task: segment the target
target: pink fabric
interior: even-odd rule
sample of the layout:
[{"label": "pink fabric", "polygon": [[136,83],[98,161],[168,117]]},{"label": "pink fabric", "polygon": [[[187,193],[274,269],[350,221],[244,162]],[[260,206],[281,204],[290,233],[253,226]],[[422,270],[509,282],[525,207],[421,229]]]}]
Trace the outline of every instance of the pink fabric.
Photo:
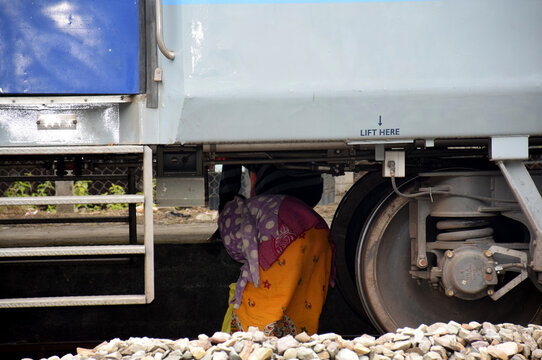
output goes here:
[{"label": "pink fabric", "polygon": [[316,212],[301,201],[292,197],[285,197],[281,203],[279,208],[277,226],[273,241],[260,242],[259,251],[259,262],[261,267],[266,270],[274,263],[290,243],[306,231],[314,227],[318,229],[328,229],[327,224]]}]

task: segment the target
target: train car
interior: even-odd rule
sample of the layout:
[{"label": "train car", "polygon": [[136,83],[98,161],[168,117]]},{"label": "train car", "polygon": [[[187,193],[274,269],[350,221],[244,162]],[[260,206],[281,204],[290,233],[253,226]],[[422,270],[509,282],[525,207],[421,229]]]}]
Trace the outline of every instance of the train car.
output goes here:
[{"label": "train car", "polygon": [[[274,164],[283,168],[340,175],[346,171],[364,173],[345,196],[335,214],[332,231],[337,247],[337,269],[340,288],[350,305],[382,331],[444,320],[540,323],[542,296],[542,178],[538,170],[542,160],[542,2],[537,0],[247,0],[28,0],[16,1],[0,0],[0,160],[5,167],[17,159],[53,164],[60,180],[79,177],[77,169],[96,161],[138,162],[144,165],[145,194],[120,197],[86,197],[85,202],[144,202],[146,219],[145,244],[116,247],[56,249],[3,249],[2,256],[46,256],[109,253],[146,255],[146,291],[143,295],[108,297],[0,299],[1,307],[149,303],[153,298],[152,167],[156,171],[158,205],[199,205],[205,197],[207,167],[217,164]],[[1,198],[0,205],[81,203],[81,199],[66,196],[28,199]],[[66,163],[76,171],[66,176]]]}]

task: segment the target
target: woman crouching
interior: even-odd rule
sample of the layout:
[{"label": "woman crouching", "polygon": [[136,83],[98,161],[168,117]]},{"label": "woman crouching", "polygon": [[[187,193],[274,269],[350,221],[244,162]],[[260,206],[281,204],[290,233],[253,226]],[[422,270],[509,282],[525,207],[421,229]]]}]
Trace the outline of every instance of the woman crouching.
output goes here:
[{"label": "woman crouching", "polygon": [[249,326],[256,326],[266,334],[280,337],[289,334],[294,335],[304,331],[310,334],[317,332],[319,318],[327,293],[332,264],[333,246],[329,239],[329,228],[323,219],[311,208],[301,201],[293,197],[281,195],[261,195],[248,199],[237,197],[227,203],[220,215],[218,223],[224,246],[233,259],[243,263],[232,300],[233,308],[231,316],[231,332],[247,330]]}]

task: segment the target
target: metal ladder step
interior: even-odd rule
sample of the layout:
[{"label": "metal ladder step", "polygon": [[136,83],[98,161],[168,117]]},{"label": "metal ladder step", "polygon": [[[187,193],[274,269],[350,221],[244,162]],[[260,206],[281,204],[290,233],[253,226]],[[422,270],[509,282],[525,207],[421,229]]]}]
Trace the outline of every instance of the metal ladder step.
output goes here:
[{"label": "metal ladder step", "polygon": [[151,303],[154,298],[154,255],[153,232],[153,201],[152,168],[152,150],[146,146],[119,145],[121,146],[78,146],[56,147],[16,147],[0,148],[0,155],[44,155],[125,154],[134,153],[143,154],[143,195],[132,195],[56,196],[9,198],[0,196],[0,206],[23,205],[95,204],[128,203],[142,203],[144,207],[144,245],[105,245],[83,246],[54,246],[34,247],[0,248],[0,258],[14,258],[56,256],[62,257],[69,256],[137,255],[144,255],[144,274],[145,294],[127,295],[101,295],[18,298],[0,299],[0,308],[52,307],[59,306],[84,306],[107,305],[142,304]]},{"label": "metal ladder step", "polygon": [[65,246],[43,247],[32,247],[10,248],[0,248],[0,258],[25,257],[65,256],[81,256],[94,255],[98,256],[103,255],[128,255],[145,254],[145,245],[95,245],[93,246]]},{"label": "metal ladder step", "polygon": [[4,197],[0,198],[0,206],[33,205],[52,205],[75,204],[100,204],[123,203],[144,203],[144,195],[128,195],[96,195],[74,196],[52,196],[30,197]]},{"label": "metal ladder step", "polygon": [[114,146],[58,146],[26,147],[6,147],[0,148],[0,155],[56,155],[83,154],[87,155],[92,154],[120,154],[139,153],[143,153],[144,146],[136,145],[116,145]]},{"label": "metal ladder step", "polygon": [[120,305],[143,304],[148,303],[146,295],[100,295],[98,296],[75,296],[53,297],[25,298],[0,299],[0,308],[17,308],[40,307],[78,306],[112,305]]}]

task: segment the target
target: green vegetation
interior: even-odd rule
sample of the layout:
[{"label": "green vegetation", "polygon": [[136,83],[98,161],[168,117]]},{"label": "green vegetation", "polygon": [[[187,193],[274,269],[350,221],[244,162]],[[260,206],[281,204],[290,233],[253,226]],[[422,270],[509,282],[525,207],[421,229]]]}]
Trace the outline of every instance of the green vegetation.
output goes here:
[{"label": "green vegetation", "polygon": [[[36,197],[47,196],[52,193],[54,193],[54,187],[51,181],[47,181],[40,183],[36,186],[35,192],[30,181],[16,181],[6,190],[4,196],[11,197]],[[55,205],[46,205],[46,212],[51,212],[55,211]],[[25,206],[25,208],[35,209],[37,206]],[[25,176],[30,176],[32,175],[26,172]]]},{"label": "green vegetation", "polygon": [[[108,194],[115,195],[123,195],[126,193],[124,188],[119,185],[113,184],[109,187],[109,191],[104,194],[105,195],[110,195]],[[123,210],[128,208],[128,204],[126,203],[116,203],[112,204],[106,204],[106,208],[112,210]]]},{"label": "green vegetation", "polygon": [[[54,194],[55,190],[53,182],[49,181],[41,182],[33,187],[31,181],[16,181],[5,191],[4,196],[9,197],[23,197],[46,196]],[[73,187],[73,195],[78,196],[85,196],[89,195],[89,188],[92,181],[90,180],[83,180],[79,181],[75,181]],[[127,193],[123,186],[116,184],[112,184],[103,195],[123,195]],[[96,211],[101,210],[105,207],[99,204],[76,204],[74,208],[78,209],[83,208],[90,211]],[[120,203],[116,204],[106,204],[105,208],[111,210],[123,210],[128,208],[128,204],[124,203]],[[47,205],[46,211],[51,212],[55,211],[55,205]],[[36,209],[36,206],[23,206],[19,208],[32,209]],[[153,178],[153,192],[155,192],[156,180]],[[31,174],[27,173],[26,176],[32,176]]]},{"label": "green vegetation", "polygon": [[[89,195],[89,185],[93,182],[90,180],[83,180],[79,181],[75,181],[73,187],[73,195],[78,196],[85,196]],[[74,209],[84,208],[91,211],[96,210],[101,210],[101,205],[97,204],[76,204]]]}]

